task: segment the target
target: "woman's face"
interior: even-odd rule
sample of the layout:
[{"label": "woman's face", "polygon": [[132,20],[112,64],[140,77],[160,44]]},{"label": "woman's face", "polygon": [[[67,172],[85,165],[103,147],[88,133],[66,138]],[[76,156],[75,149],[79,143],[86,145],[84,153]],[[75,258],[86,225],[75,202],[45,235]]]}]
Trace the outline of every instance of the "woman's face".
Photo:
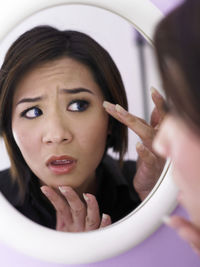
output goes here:
[{"label": "woman's face", "polygon": [[200,202],[198,201],[200,194],[200,139],[194,131],[180,118],[176,117],[176,115],[167,115],[156,137],[153,145],[155,150],[163,157],[168,157],[172,160],[173,172],[173,177],[180,191],[178,198],[179,202],[186,208],[190,215],[193,221],[196,225],[200,226],[200,216],[199,218]]},{"label": "woman's face", "polygon": [[22,78],[17,86],[13,100],[12,129],[14,138],[25,160],[30,168],[41,181],[41,183],[51,186],[55,188],[61,185],[68,185],[76,189],[88,190],[87,189],[95,178],[95,171],[103,156],[105,149],[108,131],[108,116],[102,107],[103,97],[101,90],[94,80],[91,72],[88,67],[75,60],[68,58],[63,58],[58,60],[49,62],[32,70]]}]

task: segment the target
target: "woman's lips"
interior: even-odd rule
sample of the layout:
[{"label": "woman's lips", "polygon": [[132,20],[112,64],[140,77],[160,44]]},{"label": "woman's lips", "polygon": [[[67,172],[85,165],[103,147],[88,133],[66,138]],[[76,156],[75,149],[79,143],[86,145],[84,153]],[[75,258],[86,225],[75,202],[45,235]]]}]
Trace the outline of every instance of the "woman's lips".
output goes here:
[{"label": "woman's lips", "polygon": [[76,166],[77,160],[73,158],[66,155],[62,155],[64,156],[53,156],[50,158],[49,159],[46,164],[49,169],[55,174],[67,174],[71,172]]}]

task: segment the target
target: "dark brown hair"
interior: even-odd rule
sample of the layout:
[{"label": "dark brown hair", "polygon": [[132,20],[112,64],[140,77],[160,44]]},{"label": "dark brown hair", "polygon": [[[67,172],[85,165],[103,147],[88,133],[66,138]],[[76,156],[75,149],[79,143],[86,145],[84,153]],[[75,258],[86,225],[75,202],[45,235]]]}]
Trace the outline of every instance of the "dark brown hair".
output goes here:
[{"label": "dark brown hair", "polygon": [[[126,109],[128,108],[125,90],[119,71],[108,52],[89,36],[83,33],[75,31],[61,31],[49,26],[38,26],[24,33],[12,44],[7,53],[0,71],[0,130],[5,142],[11,162],[11,174],[20,186],[21,191],[23,196],[26,189],[27,180],[30,175],[30,170],[25,161],[13,137],[11,123],[12,125],[12,105],[15,89],[20,79],[30,70],[44,63],[65,57],[69,57],[78,61],[88,66],[92,73],[96,82],[99,86],[105,99],[106,100],[116,104],[118,103]],[[111,134],[108,139],[107,148],[112,147],[114,151],[119,152],[121,161],[127,149],[127,127],[110,117]]]},{"label": "dark brown hair", "polygon": [[[163,87],[167,96],[172,103],[174,108],[179,115],[195,126],[200,129],[200,0],[187,0],[179,6],[165,17],[158,25],[156,29],[154,39],[159,68],[160,70],[163,83]],[[174,63],[177,68],[173,69],[170,63]]]}]

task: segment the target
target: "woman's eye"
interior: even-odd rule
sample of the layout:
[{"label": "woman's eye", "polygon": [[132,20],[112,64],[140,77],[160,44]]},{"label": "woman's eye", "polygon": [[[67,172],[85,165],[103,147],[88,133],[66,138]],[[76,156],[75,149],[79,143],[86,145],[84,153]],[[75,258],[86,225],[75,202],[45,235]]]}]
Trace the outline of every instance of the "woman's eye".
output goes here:
[{"label": "woman's eye", "polygon": [[74,112],[81,112],[85,111],[88,107],[89,105],[88,101],[82,100],[76,100],[72,102],[71,102],[68,107],[68,110]]},{"label": "woman's eye", "polygon": [[29,119],[32,119],[40,116],[41,114],[42,116],[42,111],[37,107],[34,107],[30,108],[22,112],[21,117],[25,117]]}]

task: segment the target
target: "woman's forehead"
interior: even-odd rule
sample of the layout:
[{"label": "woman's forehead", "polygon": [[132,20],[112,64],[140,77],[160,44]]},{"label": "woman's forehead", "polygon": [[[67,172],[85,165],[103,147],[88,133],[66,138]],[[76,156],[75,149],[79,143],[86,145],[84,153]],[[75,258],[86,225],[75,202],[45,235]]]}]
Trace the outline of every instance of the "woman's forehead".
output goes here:
[{"label": "woman's forehead", "polygon": [[88,89],[98,96],[102,96],[101,88],[97,84],[89,67],[81,63],[76,60],[66,57],[56,60],[50,61],[33,68],[23,76],[16,87],[14,98],[15,103],[20,97],[25,96],[32,95],[47,91],[51,88],[60,89],[64,89],[84,88]]}]

